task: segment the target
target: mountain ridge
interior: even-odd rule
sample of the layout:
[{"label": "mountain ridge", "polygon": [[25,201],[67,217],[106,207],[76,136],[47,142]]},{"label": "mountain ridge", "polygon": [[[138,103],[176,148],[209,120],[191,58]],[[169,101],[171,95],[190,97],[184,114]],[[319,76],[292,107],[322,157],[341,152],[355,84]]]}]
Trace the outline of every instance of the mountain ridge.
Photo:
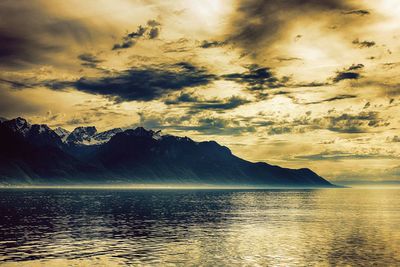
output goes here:
[{"label": "mountain ridge", "polygon": [[46,125],[30,124],[21,117],[0,123],[0,145],[4,148],[0,152],[0,183],[11,184],[19,183],[32,184],[84,184],[147,183],[202,184],[257,185],[291,187],[335,187],[333,185],[309,169],[288,169],[262,162],[250,162],[233,155],[230,149],[213,141],[197,142],[187,137],[181,137],[170,135],[161,135],[160,131],[147,130],[142,127],[124,130],[117,128],[98,133],[96,127],[78,127],[66,136],[67,130],[58,128],[52,129]]}]

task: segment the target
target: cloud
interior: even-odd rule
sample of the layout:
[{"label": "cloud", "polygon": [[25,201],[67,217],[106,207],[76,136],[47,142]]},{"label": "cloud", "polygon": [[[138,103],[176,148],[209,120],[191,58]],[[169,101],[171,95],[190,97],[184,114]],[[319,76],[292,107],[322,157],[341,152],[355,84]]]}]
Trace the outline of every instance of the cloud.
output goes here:
[{"label": "cloud", "polygon": [[332,79],[334,83],[341,82],[339,81],[346,80],[356,80],[360,78],[361,76],[359,72],[360,71],[364,68],[364,65],[362,64],[353,64],[353,65],[346,69],[342,71],[338,71],[335,77]]},{"label": "cloud", "polygon": [[394,158],[396,157],[379,154],[363,153],[365,154],[357,153],[352,153],[340,151],[326,151],[316,154],[302,155],[296,156],[293,158],[297,160],[316,161],[325,161],[323,160],[332,161],[337,161],[349,159],[396,159]]},{"label": "cloud", "polygon": [[194,104],[191,109],[196,109],[207,110],[211,109],[212,110],[229,110],[234,109],[240,106],[251,102],[249,100],[235,96],[233,96],[225,100],[216,100],[206,101],[199,103]]},{"label": "cloud", "polygon": [[377,44],[373,41],[361,41],[358,39],[354,39],[352,43],[360,48],[369,48],[374,46]]},{"label": "cloud", "polygon": [[73,43],[81,45],[90,42],[95,30],[88,28],[86,24],[81,21],[58,17],[52,14],[38,1],[2,1],[0,5],[0,66],[11,68],[16,68],[27,67],[33,64],[42,64],[54,62],[58,59],[54,55],[69,49]]},{"label": "cloud", "polygon": [[343,80],[355,80],[360,78],[360,74],[355,72],[339,72],[336,77],[334,77],[333,81],[335,82],[339,82]]},{"label": "cloud", "polygon": [[211,117],[209,118],[200,118],[194,125],[188,126],[175,126],[174,128],[179,130],[192,131],[196,131],[204,134],[215,135],[240,135],[244,133],[250,132],[254,132],[257,130],[251,126],[241,125],[239,121],[232,119],[227,119],[215,117]]},{"label": "cloud", "polygon": [[354,64],[347,69],[349,71],[359,70],[364,68],[365,66],[362,64]]},{"label": "cloud", "polygon": [[267,132],[269,136],[270,135],[276,135],[292,133],[293,132],[293,128],[291,127],[282,126],[278,127],[270,127]]},{"label": "cloud", "polygon": [[87,93],[106,96],[118,102],[125,101],[150,101],[161,97],[170,92],[181,90],[185,88],[209,84],[217,78],[214,74],[210,74],[203,68],[199,68],[187,62],[182,62],[170,65],[165,64],[156,67],[134,68],[123,71],[117,72],[112,75],[101,77],[83,77],[74,82],[54,81],[47,81],[42,84],[54,90],[61,90],[65,88],[71,87]]},{"label": "cloud", "polygon": [[230,29],[230,34],[227,39],[231,43],[237,45],[250,54],[258,54],[259,50],[268,47],[272,47],[274,43],[282,39],[287,34],[287,30],[293,23],[297,22],[302,18],[307,18],[314,15],[320,15],[324,13],[344,12],[355,9],[347,0],[294,0],[276,1],[254,0],[240,0],[238,3],[236,13],[232,18]]},{"label": "cloud", "polygon": [[169,99],[164,102],[168,105],[173,105],[188,104],[189,109],[193,112],[204,110],[217,110],[221,111],[234,109],[240,106],[252,102],[248,100],[237,96],[233,96],[229,98],[225,99],[216,99],[218,98],[211,99],[207,99],[187,93],[181,93],[177,98],[173,99]]},{"label": "cloud", "polygon": [[98,58],[98,57],[90,53],[83,53],[78,56],[78,59],[80,59],[82,63],[81,64],[82,66],[92,68],[97,68],[98,63],[101,63],[105,61]]},{"label": "cloud", "polygon": [[[137,29],[136,31],[126,34],[122,39],[121,43],[117,43],[113,45],[112,50],[117,50],[129,48],[135,45],[137,41],[141,38],[151,39],[155,39],[159,36],[160,30],[159,26],[161,25],[160,23],[155,20],[149,20],[146,26],[144,26],[140,25]],[[147,37],[146,35],[147,32]]]},{"label": "cloud", "polygon": [[272,72],[270,68],[260,66],[256,64],[251,65],[247,66],[247,71],[242,73],[234,73],[223,75],[222,78],[233,81],[243,84],[246,84],[250,90],[262,90],[268,88],[275,88],[282,87],[288,81],[287,78],[278,79]]},{"label": "cloud", "polygon": [[195,117],[191,115],[177,116],[171,116],[167,114],[145,113],[139,113],[140,121],[138,125],[153,129],[187,133],[189,131],[207,135],[237,136],[247,133],[252,133],[256,132],[256,128],[245,121],[234,118],[225,118],[213,116],[203,116]]},{"label": "cloud", "polygon": [[314,104],[318,104],[326,102],[331,102],[340,100],[356,98],[358,96],[354,95],[342,94],[344,95],[339,95],[329,98],[318,101],[309,102],[305,103],[297,103],[299,104],[303,104],[307,105]]},{"label": "cloud", "polygon": [[203,40],[199,47],[207,49],[207,48],[211,48],[220,47],[227,45],[228,42],[226,41],[211,41]]},{"label": "cloud", "polygon": [[365,133],[370,131],[370,128],[377,128],[383,126],[388,126],[389,124],[387,121],[379,117],[379,112],[365,112],[363,111],[358,114],[350,114],[344,113],[338,116],[327,116],[320,120],[316,120],[320,127],[336,132],[345,133]]},{"label": "cloud", "polygon": [[343,14],[348,15],[357,15],[361,16],[370,15],[370,12],[367,10],[360,9],[358,10],[353,10],[345,12],[342,12]]},{"label": "cloud", "polygon": [[29,88],[33,88],[33,85],[29,84],[22,81],[18,81],[10,80],[2,78],[0,78],[0,83],[6,84],[11,86],[11,88],[16,89],[22,89]]},{"label": "cloud", "polygon": [[299,133],[300,134],[317,130],[328,130],[332,132],[343,133],[366,133],[371,132],[372,129],[389,126],[390,123],[386,120],[380,117],[378,112],[367,112],[363,111],[356,114],[341,113],[343,114],[329,114],[319,117],[312,117],[310,112],[305,115],[307,116],[302,116],[289,120],[285,119],[281,120],[266,121],[264,124],[260,121],[252,122],[252,125],[256,125],[258,129],[265,127],[265,131],[270,135],[274,135],[290,133],[294,134]]},{"label": "cloud", "polygon": [[302,58],[294,57],[276,57],[275,59],[280,62],[285,62],[296,61],[300,61],[304,60]]}]

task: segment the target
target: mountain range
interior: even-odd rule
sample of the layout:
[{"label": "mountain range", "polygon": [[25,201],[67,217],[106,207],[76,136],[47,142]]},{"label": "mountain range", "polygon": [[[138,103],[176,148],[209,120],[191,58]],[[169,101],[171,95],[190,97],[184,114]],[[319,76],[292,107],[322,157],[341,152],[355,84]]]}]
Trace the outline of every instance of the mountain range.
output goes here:
[{"label": "mountain range", "polygon": [[214,141],[197,142],[187,137],[181,137],[170,135],[162,135],[160,131],[147,130],[141,127],[133,129],[125,129],[117,128],[102,132],[98,132],[95,126],[85,127],[77,127],[71,132],[59,127],[54,129],[44,124],[30,124],[26,119],[20,117],[10,120],[0,119],[0,184],[58,185],[73,184],[194,184],[221,185],[243,185],[285,187],[333,187],[335,186],[309,169],[290,169],[272,165],[262,162],[250,162],[233,155],[230,150]]}]

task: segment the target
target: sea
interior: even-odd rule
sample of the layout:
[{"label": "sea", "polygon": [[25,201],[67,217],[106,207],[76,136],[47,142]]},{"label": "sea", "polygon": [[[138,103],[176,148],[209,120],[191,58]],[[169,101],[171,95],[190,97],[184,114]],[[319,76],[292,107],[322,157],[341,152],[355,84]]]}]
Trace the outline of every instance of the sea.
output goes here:
[{"label": "sea", "polygon": [[163,189],[100,188],[2,188],[0,192],[0,266],[97,266],[319,266],[400,266],[400,189],[361,189],[351,188],[329,189]]}]

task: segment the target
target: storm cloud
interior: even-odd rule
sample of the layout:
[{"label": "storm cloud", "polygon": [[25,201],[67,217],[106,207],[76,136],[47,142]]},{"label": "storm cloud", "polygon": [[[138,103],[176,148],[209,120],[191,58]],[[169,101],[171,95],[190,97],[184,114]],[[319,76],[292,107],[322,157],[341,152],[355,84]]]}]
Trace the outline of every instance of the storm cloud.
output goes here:
[{"label": "storm cloud", "polygon": [[223,75],[222,78],[244,84],[251,90],[260,90],[268,88],[275,88],[282,87],[287,80],[284,78],[281,79],[277,78],[270,68],[266,67],[262,67],[258,65],[255,64],[247,66],[247,71],[242,73],[234,73]]},{"label": "storm cloud", "polygon": [[83,77],[74,82],[53,81],[49,81],[42,84],[54,90],[58,90],[70,87],[80,91],[92,94],[106,96],[118,102],[129,101],[150,101],[162,97],[170,92],[177,91],[187,88],[209,84],[217,78],[214,74],[209,74],[205,69],[197,67],[187,62],[182,62],[170,65],[164,65],[156,67],[134,68],[112,74],[114,75],[99,77]]}]

